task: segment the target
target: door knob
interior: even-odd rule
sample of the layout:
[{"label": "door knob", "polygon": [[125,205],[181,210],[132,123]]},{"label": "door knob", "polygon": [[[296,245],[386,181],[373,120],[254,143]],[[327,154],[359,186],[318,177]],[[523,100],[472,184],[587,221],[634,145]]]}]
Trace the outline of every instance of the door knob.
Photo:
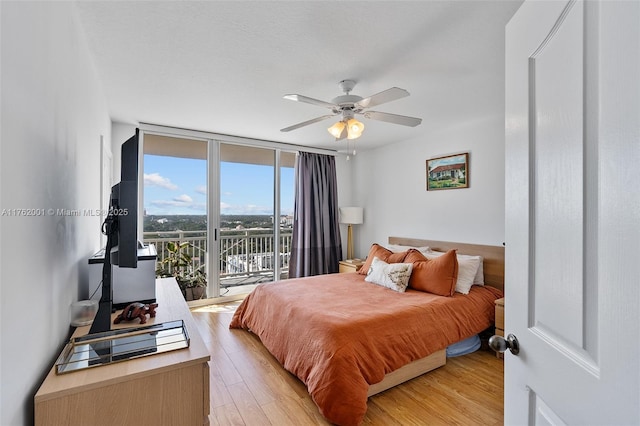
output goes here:
[{"label": "door knob", "polygon": [[494,351],[502,353],[509,349],[513,355],[518,355],[519,351],[519,343],[517,339],[513,334],[509,334],[506,339],[501,336],[497,335],[493,335],[489,340],[489,345]]}]

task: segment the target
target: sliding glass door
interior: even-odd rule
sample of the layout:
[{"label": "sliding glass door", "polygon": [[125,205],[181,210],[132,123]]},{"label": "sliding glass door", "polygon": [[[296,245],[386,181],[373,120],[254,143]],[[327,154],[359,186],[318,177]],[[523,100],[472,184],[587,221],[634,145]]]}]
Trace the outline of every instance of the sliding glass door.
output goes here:
[{"label": "sliding glass door", "polygon": [[295,152],[287,152],[279,149],[215,140],[168,136],[146,132],[144,138],[144,208],[143,229],[145,242],[155,244],[158,254],[158,275],[176,276],[187,300],[210,297],[231,296],[250,292],[256,284],[287,277],[293,218],[293,183]]},{"label": "sliding glass door", "polygon": [[143,198],[144,202],[143,233],[144,241],[155,245],[158,255],[156,276],[175,276],[187,300],[197,299],[205,294],[207,289],[207,262],[209,242],[207,206],[208,202],[207,180],[209,165],[207,158],[209,141],[146,134],[144,140],[144,189]]},{"label": "sliding glass door", "polygon": [[288,279],[289,260],[291,252],[292,235],[293,231],[294,197],[295,193],[294,174],[295,162],[296,154],[292,152],[279,151],[279,160],[278,164],[279,176],[279,181],[276,185],[279,189],[279,196],[276,200],[276,205],[280,205],[279,214],[279,225],[277,229],[277,238],[279,242],[280,271],[279,275],[280,279]]},{"label": "sliding glass door", "polygon": [[258,283],[267,282],[287,276],[293,206],[293,162],[296,154],[268,148],[257,147],[221,142],[219,146],[220,159],[219,170],[220,207],[219,224],[219,287],[221,296],[248,292]]}]

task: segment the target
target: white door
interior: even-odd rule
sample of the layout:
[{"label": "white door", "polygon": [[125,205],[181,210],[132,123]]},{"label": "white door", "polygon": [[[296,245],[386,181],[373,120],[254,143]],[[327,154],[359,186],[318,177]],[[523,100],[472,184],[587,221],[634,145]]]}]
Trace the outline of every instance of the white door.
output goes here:
[{"label": "white door", "polygon": [[520,354],[505,353],[505,424],[640,425],[640,181],[640,2],[525,1],[506,27],[506,331],[519,339]]}]

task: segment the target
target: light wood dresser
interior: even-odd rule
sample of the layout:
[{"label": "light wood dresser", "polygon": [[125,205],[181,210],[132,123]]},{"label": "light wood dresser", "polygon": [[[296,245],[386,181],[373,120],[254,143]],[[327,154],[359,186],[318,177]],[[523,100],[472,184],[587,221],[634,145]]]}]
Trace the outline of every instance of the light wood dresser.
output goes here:
[{"label": "light wood dresser", "polygon": [[[146,325],[183,319],[190,339],[190,347],[182,349],[68,373],[57,375],[54,366],[35,395],[35,425],[129,425],[142,424],[165,425],[201,425],[209,423],[209,364],[210,354],[201,337],[182,294],[173,278],[165,278],[156,280],[157,318],[148,318]],[[139,326],[139,319],[132,322],[112,325],[112,329]],[[89,330],[89,326],[76,329],[74,337],[84,336]]]}]

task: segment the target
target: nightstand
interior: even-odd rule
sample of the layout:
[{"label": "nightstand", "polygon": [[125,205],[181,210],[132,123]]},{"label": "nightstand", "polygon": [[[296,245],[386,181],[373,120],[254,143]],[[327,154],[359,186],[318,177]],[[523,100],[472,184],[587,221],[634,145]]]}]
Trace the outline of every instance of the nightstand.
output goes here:
[{"label": "nightstand", "polygon": [[[495,301],[495,334],[504,337],[505,333],[504,332],[504,304],[505,300],[504,297]],[[498,358],[503,358],[503,353],[497,353]]]},{"label": "nightstand", "polygon": [[360,259],[354,259],[350,260],[343,260],[339,262],[339,273],[356,272],[357,272],[360,268],[365,262],[364,260]]}]

